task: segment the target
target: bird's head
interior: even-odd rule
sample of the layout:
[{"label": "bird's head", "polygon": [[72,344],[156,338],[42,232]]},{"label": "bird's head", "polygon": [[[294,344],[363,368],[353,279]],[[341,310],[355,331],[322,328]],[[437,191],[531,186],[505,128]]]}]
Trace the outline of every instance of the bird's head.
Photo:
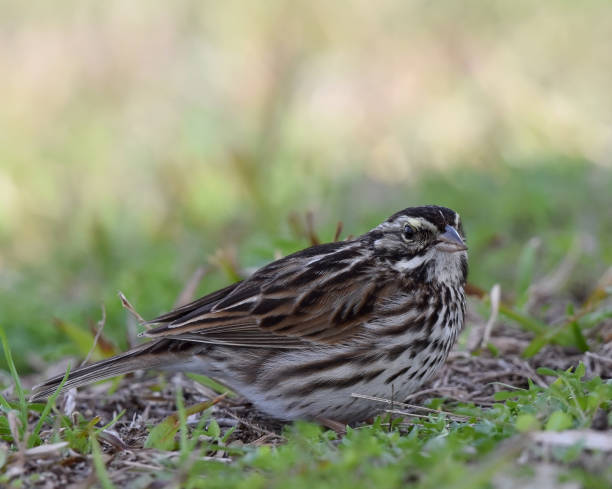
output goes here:
[{"label": "bird's head", "polygon": [[437,206],[410,207],[398,212],[365,235],[369,238],[377,256],[395,270],[405,275],[417,277],[425,281],[435,281],[451,284],[464,284],[467,276],[467,248],[463,228],[459,214],[449,208]]}]

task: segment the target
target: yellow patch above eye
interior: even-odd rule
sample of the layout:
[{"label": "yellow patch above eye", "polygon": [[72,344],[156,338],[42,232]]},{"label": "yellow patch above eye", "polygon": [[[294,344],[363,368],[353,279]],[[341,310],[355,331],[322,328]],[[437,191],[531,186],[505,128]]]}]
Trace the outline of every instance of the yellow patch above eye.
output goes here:
[{"label": "yellow patch above eye", "polygon": [[418,230],[427,230],[431,231],[435,233],[437,231],[434,225],[425,219],[421,218],[409,218],[406,220],[406,224],[407,224]]},{"label": "yellow patch above eye", "polygon": [[422,220],[417,218],[409,218],[406,223],[413,227],[419,229],[422,227]]}]

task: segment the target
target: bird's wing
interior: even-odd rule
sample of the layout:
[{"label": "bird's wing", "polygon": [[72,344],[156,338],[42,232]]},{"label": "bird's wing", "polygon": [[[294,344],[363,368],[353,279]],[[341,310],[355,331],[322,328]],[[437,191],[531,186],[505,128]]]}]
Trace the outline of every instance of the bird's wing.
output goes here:
[{"label": "bird's wing", "polygon": [[259,270],[249,278],[157,318],[150,323],[160,325],[146,332],[147,336],[171,338],[209,343],[272,348],[300,348],[316,343],[333,343],[345,340],[359,333],[360,326],[369,320],[384,284],[377,282],[360,250],[360,242],[342,242],[316,246],[274,262]]},{"label": "bird's wing", "polygon": [[208,311],[221,300],[226,297],[242,284],[242,280],[226,287],[206,295],[192,302],[176,308],[171,311],[160,316],[148,322],[150,324],[170,323],[177,320],[184,321],[192,313],[202,314]]}]

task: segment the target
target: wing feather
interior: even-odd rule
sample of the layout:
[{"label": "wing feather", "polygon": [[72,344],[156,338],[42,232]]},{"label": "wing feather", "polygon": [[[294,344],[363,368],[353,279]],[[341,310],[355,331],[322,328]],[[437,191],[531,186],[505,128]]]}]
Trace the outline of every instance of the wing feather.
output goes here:
[{"label": "wing feather", "polygon": [[302,348],[313,343],[333,343],[343,341],[358,333],[365,322],[372,318],[373,310],[383,284],[377,283],[363,256],[361,243],[357,240],[316,246],[274,262],[254,273],[250,278],[227,287],[159,317],[150,322],[159,326],[148,331],[146,336],[170,338],[187,341],[255,347],[282,348]]},{"label": "wing feather", "polygon": [[208,312],[212,307],[238,287],[243,282],[237,282],[207,295],[192,302],[179,307],[148,322],[149,324],[170,323],[180,319],[181,322],[190,320],[190,316],[195,316]]}]

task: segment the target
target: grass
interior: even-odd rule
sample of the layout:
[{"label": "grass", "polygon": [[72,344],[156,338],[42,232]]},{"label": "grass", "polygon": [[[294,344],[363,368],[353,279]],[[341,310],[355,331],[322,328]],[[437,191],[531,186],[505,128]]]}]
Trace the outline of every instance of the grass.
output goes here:
[{"label": "grass", "polygon": [[[467,403],[457,403],[449,409],[468,418],[463,422],[450,421],[445,414],[432,414],[424,418],[411,419],[408,428],[399,418],[379,417],[371,424],[350,429],[342,436],[309,423],[295,423],[286,427],[283,434],[287,442],[277,446],[226,446],[230,433],[222,434],[218,424],[208,415],[202,416],[194,429],[189,428],[186,421],[188,413],[177,390],[177,411],[172,422],[174,433],[180,431],[176,444],[156,446],[161,457],[160,470],[144,478],[189,488],[204,487],[278,488],[287,487],[386,487],[408,487],[421,488],[450,487],[469,488],[488,487],[494,478],[509,477],[516,483],[528,481],[543,455],[529,436],[539,430],[558,431],[573,429],[588,429],[599,411],[606,410],[610,419],[612,403],[612,384],[598,378],[584,379],[585,367],[581,364],[575,369],[556,371],[543,369],[538,372],[555,379],[545,388],[531,384],[528,389],[499,391],[495,405],[485,409]],[[612,476],[609,466],[595,453],[590,456],[591,471],[582,470],[588,448],[577,446],[555,447],[545,457],[559,468],[558,477],[581,481],[587,487],[606,487]],[[72,445],[73,449],[90,454],[100,487],[114,487],[92,426],[91,422],[71,429],[85,434],[90,443],[86,446]],[[224,459],[212,460],[210,456],[221,450],[230,454],[235,462],[228,464],[222,463]],[[5,478],[6,487],[19,487]],[[517,463],[520,454],[530,462]],[[168,421],[152,428],[152,434]]]},{"label": "grass", "polygon": [[[125,317],[114,290],[129,290],[130,300],[149,316],[159,312],[160,304],[170,306],[189,273],[169,274],[171,260],[182,254],[185,243],[164,244],[166,237],[157,237],[140,256],[138,243],[120,253],[108,251],[129,240],[140,243],[152,236],[107,229],[95,232],[88,266],[105,274],[83,277],[74,249],[55,249],[56,258],[42,270],[22,269],[19,285],[3,299],[10,338],[0,329],[5,361],[10,373],[13,396],[0,396],[0,462],[0,483],[10,488],[32,485],[48,476],[35,475],[31,464],[38,459],[27,450],[48,447],[56,461],[76,456],[90,465],[101,488],[158,482],[181,487],[335,487],[485,488],[506,479],[517,485],[542,476],[545,467],[553,466],[551,486],[562,480],[575,481],[583,487],[602,488],[611,484],[610,450],[592,450],[588,440],[597,425],[609,434],[612,423],[612,382],[594,375],[590,354],[609,356],[610,282],[598,282],[602,275],[601,265],[610,259],[609,223],[590,218],[593,212],[608,212],[586,198],[612,181],[609,174],[582,163],[571,163],[562,173],[548,165],[523,170],[505,170],[504,183],[510,193],[522,189],[525,200],[532,199],[528,219],[525,201],[488,198],[499,177],[496,172],[459,169],[452,172],[424,177],[413,197],[415,201],[439,202],[461,209],[470,238],[471,282],[485,290],[496,281],[503,285],[498,321],[522,345],[519,353],[508,353],[495,330],[487,349],[469,349],[469,335],[480,326],[469,323],[458,347],[469,361],[526,361],[535,368],[531,380],[512,385],[488,380],[480,387],[491,390],[484,401],[462,401],[452,396],[422,398],[433,413],[387,414],[341,435],[309,423],[297,423],[247,436],[241,424],[228,427],[216,421],[227,409],[212,410],[215,403],[226,400],[202,401],[186,383],[186,389],[156,382],[146,392],[174,392],[163,414],[152,416],[147,426],[141,425],[131,443],[145,472],[127,470],[114,443],[113,425],[126,437],[128,421],[143,410],[123,400],[109,412],[80,400],[81,411],[66,415],[54,395],[46,404],[28,403],[18,370],[28,371],[27,346],[34,342],[54,342],[39,355],[47,362],[67,354],[86,356],[95,335],[96,298],[85,296],[66,302],[63,288],[52,294],[35,277],[49,274],[65,284],[75,281],[104,296],[108,323],[94,355],[111,355],[126,338],[119,332]],[[290,228],[279,227],[279,238],[268,232],[258,233],[254,222],[238,248],[238,261],[229,252],[217,253],[197,293],[222,285],[230,276],[244,273],[244,268],[272,258],[274,249],[286,253],[307,244],[307,221],[298,219]],[[589,234],[598,246],[577,255],[571,275],[551,289],[546,278],[555,274],[577,238]],[[536,442],[536,434],[557,432],[570,434],[582,429],[586,441],[568,446]],[[489,308],[489,296],[483,291],[470,299],[470,308],[486,318]],[[196,382],[214,398],[224,387],[196,374],[184,382]],[[383,215],[377,211],[359,226],[345,224],[345,232],[364,231]],[[55,309],[61,328],[49,331],[49,320],[42,311]],[[25,291],[38,303],[25,311],[16,296]],[[333,221],[317,226],[318,236],[333,236]],[[46,325],[44,329],[14,328],[29,322]],[[562,197],[570,185],[576,198],[566,203]],[[89,329],[79,326],[86,311],[91,318]],[[473,182],[469,188],[463,185],[462,178]],[[537,234],[543,245],[529,239]],[[55,449],[57,442],[67,442],[67,446]],[[116,393],[127,392],[120,382]],[[566,367],[557,368],[560,357]],[[133,474],[124,480],[119,474]]]}]

